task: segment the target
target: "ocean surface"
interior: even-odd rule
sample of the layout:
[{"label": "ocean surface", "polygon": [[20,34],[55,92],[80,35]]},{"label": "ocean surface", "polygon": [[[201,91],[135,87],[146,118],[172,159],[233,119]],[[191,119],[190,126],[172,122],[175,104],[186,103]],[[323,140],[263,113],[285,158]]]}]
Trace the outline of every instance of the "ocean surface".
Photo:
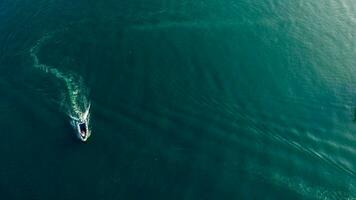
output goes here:
[{"label": "ocean surface", "polygon": [[[0,200],[55,200],[112,200],[117,199],[134,200],[220,200],[255,199],[316,199],[325,200],[356,199],[356,125],[354,121],[356,102],[356,2],[351,0],[264,0],[194,0],[157,0],[153,1],[137,0],[77,0],[73,1],[51,0],[0,0]],[[90,103],[90,137],[86,143],[79,141],[70,123],[72,117],[81,116]]]}]

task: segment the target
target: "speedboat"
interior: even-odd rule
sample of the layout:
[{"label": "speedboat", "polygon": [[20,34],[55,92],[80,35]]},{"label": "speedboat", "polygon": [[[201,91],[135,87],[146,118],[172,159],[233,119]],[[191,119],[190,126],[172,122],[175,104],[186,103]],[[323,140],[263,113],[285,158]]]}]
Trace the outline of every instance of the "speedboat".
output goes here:
[{"label": "speedboat", "polygon": [[77,133],[78,138],[82,141],[84,142],[89,138],[90,134],[88,126],[88,123],[84,121],[85,122],[81,121],[75,121],[74,123],[75,129]]},{"label": "speedboat", "polygon": [[85,113],[79,118],[71,117],[72,119],[71,123],[74,128],[76,132],[77,137],[82,141],[85,142],[89,137],[91,133],[90,134],[89,123],[89,114],[90,104],[89,106]]}]

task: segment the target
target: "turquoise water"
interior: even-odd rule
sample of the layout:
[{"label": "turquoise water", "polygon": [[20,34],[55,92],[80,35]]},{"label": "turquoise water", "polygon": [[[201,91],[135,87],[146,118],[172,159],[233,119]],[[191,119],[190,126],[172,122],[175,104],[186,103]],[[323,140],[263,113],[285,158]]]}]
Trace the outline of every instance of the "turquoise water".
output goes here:
[{"label": "turquoise water", "polygon": [[[323,1],[235,0],[213,1],[116,1],[112,0],[100,1],[79,0],[71,2],[55,0],[1,0],[0,8],[0,199],[185,199],[356,199],[356,193],[356,135],[356,125],[353,121],[356,102],[356,5],[352,0]],[[70,124],[70,116],[82,115],[89,104],[92,135],[85,144],[78,140]]]}]

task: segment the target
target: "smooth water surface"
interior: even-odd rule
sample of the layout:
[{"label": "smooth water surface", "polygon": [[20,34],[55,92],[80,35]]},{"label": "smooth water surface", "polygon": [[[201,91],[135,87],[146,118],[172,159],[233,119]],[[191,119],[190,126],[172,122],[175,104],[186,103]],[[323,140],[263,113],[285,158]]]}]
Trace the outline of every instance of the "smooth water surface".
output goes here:
[{"label": "smooth water surface", "polygon": [[[218,199],[356,199],[356,125],[353,121],[356,101],[356,3],[350,0],[322,1],[292,0],[288,1],[276,0],[259,1],[255,0],[192,1],[92,0],[61,1],[56,0],[0,0],[0,199],[104,199],[175,199],[179,200]],[[81,116],[91,102],[91,136],[85,145],[78,140],[70,124],[70,116]]]}]

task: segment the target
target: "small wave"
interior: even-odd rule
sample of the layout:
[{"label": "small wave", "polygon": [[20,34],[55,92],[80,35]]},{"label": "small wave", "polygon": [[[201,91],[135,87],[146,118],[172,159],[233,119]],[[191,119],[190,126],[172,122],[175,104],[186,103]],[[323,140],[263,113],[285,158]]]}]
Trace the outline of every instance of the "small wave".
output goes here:
[{"label": "small wave", "polygon": [[257,165],[251,162],[252,163],[248,163],[246,170],[248,174],[254,177],[259,180],[272,184],[278,187],[284,188],[294,192],[304,197],[309,199],[328,200],[350,200],[355,199],[352,192],[355,186],[350,183],[349,188],[350,191],[338,190],[330,190],[324,187],[319,186],[309,183],[301,178],[289,176],[280,172],[276,171],[272,174],[267,172],[267,168]]}]

